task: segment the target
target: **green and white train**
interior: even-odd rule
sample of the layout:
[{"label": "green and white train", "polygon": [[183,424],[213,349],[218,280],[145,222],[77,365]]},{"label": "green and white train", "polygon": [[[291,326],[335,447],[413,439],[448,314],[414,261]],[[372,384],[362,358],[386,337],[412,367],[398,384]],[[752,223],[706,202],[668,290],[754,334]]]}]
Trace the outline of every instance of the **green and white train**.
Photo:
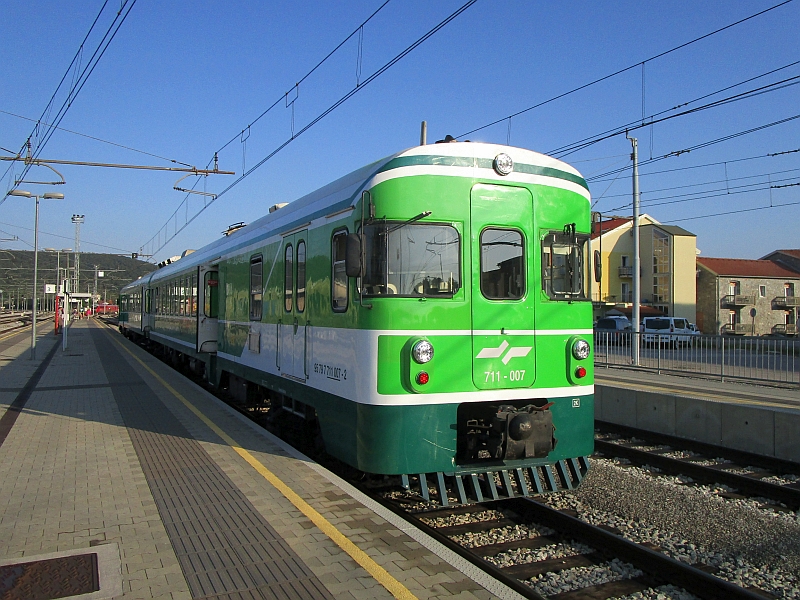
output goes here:
[{"label": "green and white train", "polygon": [[428,477],[446,505],[446,486],[463,501],[575,487],[584,476],[593,447],[592,305],[587,296],[590,199],[587,183],[575,169],[551,157],[520,148],[467,142],[418,146],[366,166],[294,202],[272,206],[268,214],[124,287],[120,301],[120,327],[127,336],[147,339],[204,373],[212,384],[227,387],[244,402],[263,401],[270,411],[296,415],[316,425],[327,453],[366,473],[398,475],[428,498]]}]

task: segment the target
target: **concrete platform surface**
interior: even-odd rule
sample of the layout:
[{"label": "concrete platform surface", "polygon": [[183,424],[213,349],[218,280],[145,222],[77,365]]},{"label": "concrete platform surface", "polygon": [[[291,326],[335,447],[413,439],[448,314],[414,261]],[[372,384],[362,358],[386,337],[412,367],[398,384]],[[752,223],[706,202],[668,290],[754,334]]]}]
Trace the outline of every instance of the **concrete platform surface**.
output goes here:
[{"label": "concrete platform surface", "polygon": [[82,320],[71,326],[66,352],[50,330],[39,338],[36,362],[29,359],[30,332],[0,337],[0,567],[94,553],[96,590],[80,598],[200,598],[456,598],[465,600],[521,597],[404,522],[116,333],[93,320]]}]

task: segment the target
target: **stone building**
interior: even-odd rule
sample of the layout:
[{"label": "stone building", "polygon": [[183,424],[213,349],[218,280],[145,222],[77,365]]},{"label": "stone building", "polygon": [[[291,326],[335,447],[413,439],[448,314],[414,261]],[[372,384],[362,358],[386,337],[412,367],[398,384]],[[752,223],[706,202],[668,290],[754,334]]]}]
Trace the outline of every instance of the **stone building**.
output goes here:
[{"label": "stone building", "polygon": [[771,260],[755,260],[697,257],[697,325],[704,334],[759,335],[779,334],[796,336],[800,319],[800,291],[800,273]]}]

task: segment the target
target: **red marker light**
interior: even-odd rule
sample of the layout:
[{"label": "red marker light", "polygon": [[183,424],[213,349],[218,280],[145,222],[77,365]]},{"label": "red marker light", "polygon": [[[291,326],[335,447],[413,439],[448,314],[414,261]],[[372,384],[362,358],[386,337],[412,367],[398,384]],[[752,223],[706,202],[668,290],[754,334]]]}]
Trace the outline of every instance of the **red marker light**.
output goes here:
[{"label": "red marker light", "polygon": [[575,374],[576,378],[581,378],[585,377],[587,373],[586,369],[582,366],[581,366],[576,369]]},{"label": "red marker light", "polygon": [[427,384],[429,380],[429,376],[427,372],[421,372],[417,375],[416,380],[419,385],[423,385]]}]

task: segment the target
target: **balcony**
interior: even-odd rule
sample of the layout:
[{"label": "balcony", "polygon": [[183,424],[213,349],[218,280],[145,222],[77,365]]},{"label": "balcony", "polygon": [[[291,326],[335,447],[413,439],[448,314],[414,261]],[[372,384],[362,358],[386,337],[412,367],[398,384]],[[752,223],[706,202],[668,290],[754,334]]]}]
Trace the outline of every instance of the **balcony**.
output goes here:
[{"label": "balcony", "polygon": [[800,306],[800,296],[779,296],[773,299],[773,305],[777,308],[787,308],[796,307]]},{"label": "balcony", "polygon": [[772,327],[772,334],[793,335],[798,335],[798,326],[795,324],[777,324]]},{"label": "balcony", "polygon": [[740,306],[755,305],[755,295],[750,295],[730,294],[723,297],[723,306]]},{"label": "balcony", "polygon": [[738,323],[734,324],[724,324],[721,330],[723,334],[740,335],[753,335],[753,328],[752,324]]},{"label": "balcony", "polygon": [[621,278],[632,278],[633,274],[633,266],[618,266],[618,276]]}]

